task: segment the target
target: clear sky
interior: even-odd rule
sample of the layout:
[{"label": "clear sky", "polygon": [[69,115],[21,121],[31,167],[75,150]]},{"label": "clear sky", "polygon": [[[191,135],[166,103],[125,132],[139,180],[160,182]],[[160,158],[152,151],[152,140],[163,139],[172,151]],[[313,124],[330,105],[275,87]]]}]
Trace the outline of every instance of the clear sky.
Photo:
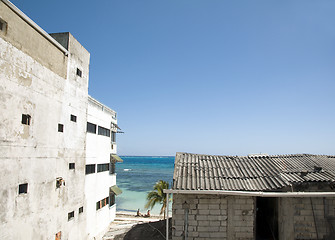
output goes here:
[{"label": "clear sky", "polygon": [[174,155],[179,152],[233,155],[244,155],[252,153],[286,154],[295,153],[335,154],[335,0],[321,0],[282,1],[268,0],[261,1],[195,0],[104,0],[96,1],[62,0],[56,1],[36,0],[32,1],[12,0],[14,4],[48,32],[71,32],[75,37],[91,54],[89,94],[118,112],[118,125],[126,134],[118,134],[118,154],[123,155]]}]

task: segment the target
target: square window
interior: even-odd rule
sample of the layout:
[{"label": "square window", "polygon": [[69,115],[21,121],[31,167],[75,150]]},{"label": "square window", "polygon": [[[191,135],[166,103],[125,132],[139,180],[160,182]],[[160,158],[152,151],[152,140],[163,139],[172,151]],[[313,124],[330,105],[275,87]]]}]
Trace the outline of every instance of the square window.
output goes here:
[{"label": "square window", "polygon": [[21,123],[26,125],[30,125],[31,116],[28,114],[22,114],[22,118]]},{"label": "square window", "polygon": [[63,124],[58,124],[58,132],[63,132]]},{"label": "square window", "polygon": [[77,122],[77,116],[71,114],[71,116],[70,120],[74,122]]},{"label": "square window", "polygon": [[82,77],[82,72],[78,67],[77,69],[77,73],[76,71],[77,76]]},{"label": "square window", "polygon": [[82,213],[83,213],[83,207],[80,207],[79,210],[79,214]]},{"label": "square window", "polygon": [[75,163],[69,163],[69,169],[75,169]]},{"label": "square window", "polygon": [[68,214],[68,221],[69,221],[74,218],[74,211],[70,212]]},{"label": "square window", "polygon": [[19,194],[27,193],[28,187],[28,183],[23,183],[25,184],[20,184],[19,187]]},{"label": "square window", "polygon": [[62,177],[58,177],[60,178],[56,178],[56,188],[60,188],[63,184],[65,187],[65,182]]}]

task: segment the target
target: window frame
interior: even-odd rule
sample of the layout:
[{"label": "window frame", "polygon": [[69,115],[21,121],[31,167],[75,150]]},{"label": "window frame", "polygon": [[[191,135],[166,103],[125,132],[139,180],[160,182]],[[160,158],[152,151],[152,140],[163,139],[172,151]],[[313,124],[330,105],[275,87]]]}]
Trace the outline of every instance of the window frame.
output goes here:
[{"label": "window frame", "polygon": [[110,129],[105,128],[101,126],[98,126],[98,135],[110,137]]},{"label": "window frame", "polygon": [[69,164],[69,170],[74,170],[75,168],[75,164],[76,163],[72,162],[70,163]]},{"label": "window frame", "polygon": [[[96,173],[96,164],[86,164],[85,167],[85,175],[87,175],[91,174]],[[93,166],[95,167],[92,167]]]},{"label": "window frame", "polygon": [[58,132],[64,132],[64,125],[60,123],[58,125]]},{"label": "window frame", "polygon": [[70,120],[73,122],[77,122],[77,116],[72,114],[70,116]]},{"label": "window frame", "polygon": [[23,194],[27,194],[28,192],[28,183],[22,183],[24,184],[19,184],[18,194],[20,195]]},{"label": "window frame", "polygon": [[74,220],[74,211],[70,212],[68,214],[68,221],[72,220],[73,218]]},{"label": "window frame", "polygon": [[104,163],[102,164],[97,164],[97,173],[108,171],[109,171],[110,164],[108,163]]},{"label": "window frame", "polygon": [[[89,122],[87,122],[87,129],[86,129],[88,133],[91,133],[96,134],[97,132],[97,125]],[[93,126],[94,128],[94,133],[93,130]]]},{"label": "window frame", "polygon": [[28,114],[22,114],[22,116],[21,123],[25,125],[30,125],[31,121],[31,116]]},{"label": "window frame", "polygon": [[78,68],[77,67],[76,74],[77,76],[82,77],[82,70]]}]

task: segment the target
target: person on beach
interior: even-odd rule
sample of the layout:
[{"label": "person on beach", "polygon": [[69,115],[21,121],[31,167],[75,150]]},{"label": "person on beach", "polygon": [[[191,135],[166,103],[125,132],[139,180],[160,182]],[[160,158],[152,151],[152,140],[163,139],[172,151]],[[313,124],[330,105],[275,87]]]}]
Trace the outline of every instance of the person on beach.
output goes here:
[{"label": "person on beach", "polygon": [[146,217],[150,217],[150,210],[148,210],[146,215],[144,216]]},{"label": "person on beach", "polygon": [[138,209],[137,212],[136,216],[138,217],[141,216],[140,209]]}]

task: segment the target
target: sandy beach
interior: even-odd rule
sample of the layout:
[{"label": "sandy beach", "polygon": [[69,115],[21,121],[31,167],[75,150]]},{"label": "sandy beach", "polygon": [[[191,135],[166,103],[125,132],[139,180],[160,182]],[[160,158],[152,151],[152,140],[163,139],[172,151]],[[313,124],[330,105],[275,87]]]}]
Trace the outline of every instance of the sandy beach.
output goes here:
[{"label": "sandy beach", "polygon": [[[145,231],[151,231],[153,235],[158,237],[154,239],[160,239],[160,237],[165,236],[165,231],[163,232],[165,225],[165,221],[163,221],[163,216],[156,215],[152,215],[149,217],[140,217],[136,216],[136,212],[118,211],[116,214],[115,222],[114,220],[110,225],[108,232],[104,235],[103,240],[115,240],[128,239],[124,237],[126,237],[127,233],[131,230],[137,232],[135,226],[141,227],[141,234]],[[137,239],[142,239],[139,233],[132,233],[133,234],[137,235]]]}]

